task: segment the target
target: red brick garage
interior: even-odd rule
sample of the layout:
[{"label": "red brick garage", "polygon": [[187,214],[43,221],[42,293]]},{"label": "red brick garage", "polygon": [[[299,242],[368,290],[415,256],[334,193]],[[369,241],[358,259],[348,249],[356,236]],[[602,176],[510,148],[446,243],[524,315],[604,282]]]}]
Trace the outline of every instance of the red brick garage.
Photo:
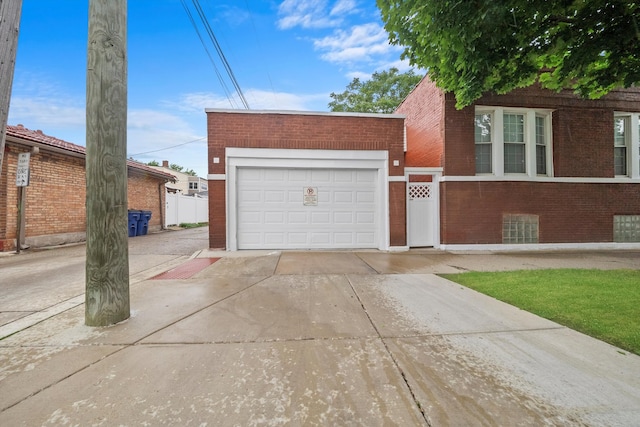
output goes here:
[{"label": "red brick garage", "polygon": [[386,249],[406,247],[406,192],[404,172],[404,115],[226,110],[207,109],[208,127],[210,248],[243,249],[301,249],[368,248]]}]

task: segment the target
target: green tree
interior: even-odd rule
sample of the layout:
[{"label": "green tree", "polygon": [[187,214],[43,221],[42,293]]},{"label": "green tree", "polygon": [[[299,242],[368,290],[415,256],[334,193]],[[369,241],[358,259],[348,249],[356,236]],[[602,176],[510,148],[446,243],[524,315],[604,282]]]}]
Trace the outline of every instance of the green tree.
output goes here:
[{"label": "green tree", "polygon": [[[170,164],[169,167],[172,170],[186,174],[192,176],[197,176],[197,173],[192,169],[184,169],[186,168],[177,164]],[[160,166],[160,165],[159,161],[153,160],[149,162],[148,161],[147,165],[152,166]]]},{"label": "green tree", "polygon": [[516,88],[531,85],[538,80],[544,87],[555,90],[572,89],[581,96],[596,99],[618,87],[629,87],[640,81],[640,2],[627,0],[571,0],[559,1],[537,0],[494,0],[490,1],[440,0],[377,0],[391,43],[406,47],[401,57],[409,59],[411,64],[427,69],[429,76],[441,89],[455,93],[458,108],[469,105],[485,92],[506,93]]},{"label": "green tree", "polygon": [[171,163],[169,166],[170,169],[178,172],[182,172],[184,168],[185,167],[175,164]]},{"label": "green tree", "polygon": [[362,81],[358,78],[354,78],[349,84],[344,92],[338,94],[332,92],[329,96],[334,100],[329,103],[330,110],[336,112],[359,112],[382,113],[392,113],[421,79],[422,75],[416,75],[413,70],[401,74],[397,68],[392,68],[387,71],[373,73],[370,80]]}]

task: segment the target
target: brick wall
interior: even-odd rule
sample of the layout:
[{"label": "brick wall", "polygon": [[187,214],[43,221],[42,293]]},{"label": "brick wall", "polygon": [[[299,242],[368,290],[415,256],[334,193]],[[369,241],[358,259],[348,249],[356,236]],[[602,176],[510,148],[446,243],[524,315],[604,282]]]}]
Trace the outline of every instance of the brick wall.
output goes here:
[{"label": "brick wall", "polygon": [[[26,217],[25,240],[34,247],[43,244],[60,244],[84,240],[86,227],[85,194],[85,162],[82,158],[41,150],[39,154],[31,154],[30,165],[30,184],[26,189],[25,213]],[[17,224],[17,203],[18,193],[15,181],[18,154],[29,150],[7,143],[3,165],[3,172],[0,178],[0,251],[14,250]],[[164,209],[164,188],[158,188],[164,182],[129,168],[128,186],[129,208],[149,210],[153,212],[148,230],[160,230],[162,225],[162,213]]]},{"label": "brick wall", "polygon": [[637,184],[508,182],[443,182],[441,186],[441,239],[443,244],[502,244],[502,214],[530,214],[539,216],[539,243],[564,243],[613,242],[613,215],[628,215],[640,213],[640,195]]},{"label": "brick wall", "polygon": [[[518,89],[506,95],[486,95],[477,101],[476,105],[518,107],[548,109],[554,110],[552,118],[554,177],[614,177],[613,152],[613,111],[640,112],[640,88],[634,88],[612,92],[601,100],[584,100],[567,91],[557,93],[534,86],[528,88]],[[445,104],[445,148],[444,175],[470,176],[475,175],[474,119],[475,105],[460,110],[455,109],[455,97],[447,93]]]},{"label": "brick wall", "polygon": [[[316,114],[243,113],[233,112],[208,112],[208,161],[210,174],[225,174],[225,147],[348,150],[387,150],[389,154],[389,175],[404,175],[404,120],[400,118],[381,118],[368,116]],[[226,248],[226,214],[224,181],[211,181],[209,185],[210,223],[210,248]],[[390,186],[391,237],[393,245],[404,245],[406,241],[405,230],[405,201],[404,182],[400,192],[398,183]],[[220,163],[213,163],[213,157],[220,158]],[[393,166],[393,160],[399,160],[399,166]]]},{"label": "brick wall", "polygon": [[[7,240],[8,235],[15,235],[16,214],[17,192],[16,194],[15,180],[17,161],[17,153],[12,153],[8,144],[4,146],[5,148],[0,177],[0,251],[9,250],[13,248],[13,243],[9,244]],[[10,186],[9,184],[8,176],[14,177]],[[9,157],[14,157],[13,161],[10,161]]]},{"label": "brick wall", "polygon": [[403,102],[397,109],[397,113],[406,115],[406,134],[407,142],[406,167],[441,167],[443,159],[444,139],[443,113],[444,109],[445,95],[426,76],[422,81]]},{"label": "brick wall", "polygon": [[165,191],[164,182],[148,175],[143,172],[130,169],[128,176],[128,209],[152,211],[152,216],[149,222],[148,231],[158,231],[162,229],[164,223]]},{"label": "brick wall", "polygon": [[[445,244],[502,244],[502,214],[531,214],[539,216],[539,243],[586,242],[611,242],[613,238],[613,214],[640,214],[640,192],[638,184],[610,183],[502,182],[449,182],[441,183],[441,241]],[[553,139],[553,169],[555,177],[614,178],[613,154],[613,111],[640,112],[640,88],[612,92],[601,100],[583,100],[567,91],[556,93],[533,86],[513,91],[506,95],[487,95],[477,101],[477,105],[553,109],[552,123]],[[473,130],[474,105],[460,110],[455,109],[453,95],[447,94],[445,98],[445,123],[444,176],[475,176],[475,152]]]}]

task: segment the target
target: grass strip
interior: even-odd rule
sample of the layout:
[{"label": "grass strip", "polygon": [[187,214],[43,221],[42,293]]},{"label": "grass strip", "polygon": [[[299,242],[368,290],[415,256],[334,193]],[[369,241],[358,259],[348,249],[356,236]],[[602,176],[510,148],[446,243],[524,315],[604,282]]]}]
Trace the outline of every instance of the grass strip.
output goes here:
[{"label": "grass strip", "polygon": [[525,270],[502,272],[471,272],[456,274],[443,274],[440,276],[525,310],[634,353],[640,355],[640,270],[549,269],[547,270]]}]

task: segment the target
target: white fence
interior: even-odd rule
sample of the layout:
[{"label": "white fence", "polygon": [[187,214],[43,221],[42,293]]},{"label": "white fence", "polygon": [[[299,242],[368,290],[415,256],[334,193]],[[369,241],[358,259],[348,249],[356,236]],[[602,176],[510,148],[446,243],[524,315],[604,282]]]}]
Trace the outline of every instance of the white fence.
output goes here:
[{"label": "white fence", "polygon": [[201,223],[209,221],[208,214],[208,198],[202,198],[195,196],[187,196],[179,194],[167,193],[166,195],[165,226],[174,225],[178,225],[182,223]]}]

